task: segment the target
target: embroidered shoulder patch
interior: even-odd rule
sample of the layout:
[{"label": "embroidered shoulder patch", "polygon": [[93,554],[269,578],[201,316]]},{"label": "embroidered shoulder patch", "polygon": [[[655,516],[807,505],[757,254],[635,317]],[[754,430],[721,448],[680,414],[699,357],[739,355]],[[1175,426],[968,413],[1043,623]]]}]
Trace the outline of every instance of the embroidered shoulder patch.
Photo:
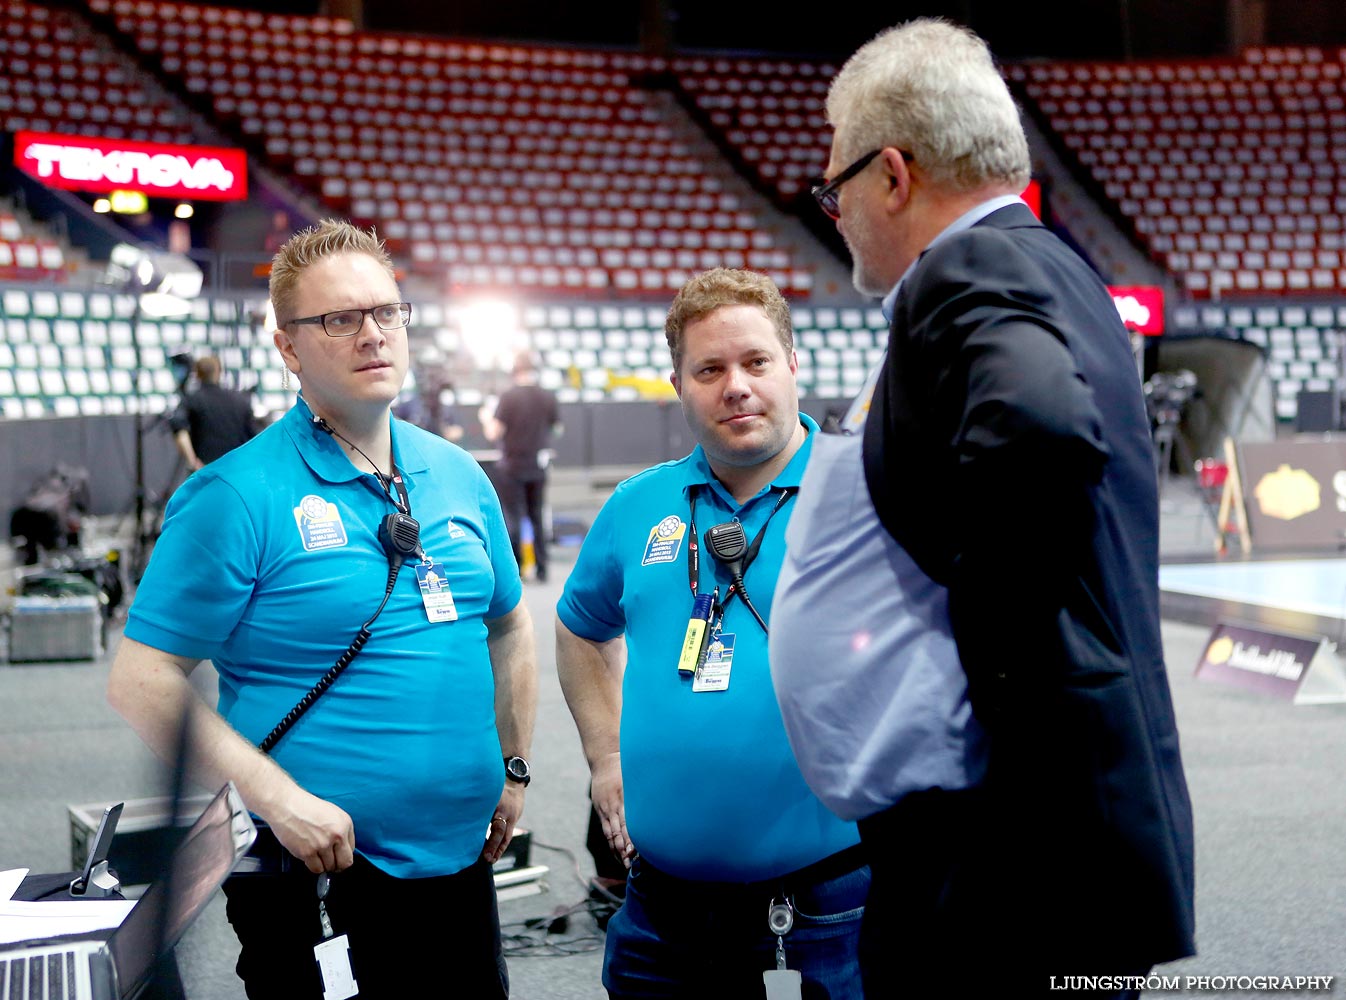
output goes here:
[{"label": "embroidered shoulder patch", "polygon": [[309,551],[345,546],[349,541],[338,509],[335,505],[316,495],[307,495],[293,511],[304,548]]},{"label": "embroidered shoulder patch", "polygon": [[645,565],[670,562],[677,558],[686,530],[686,525],[678,515],[668,515],[650,530],[641,564]]}]

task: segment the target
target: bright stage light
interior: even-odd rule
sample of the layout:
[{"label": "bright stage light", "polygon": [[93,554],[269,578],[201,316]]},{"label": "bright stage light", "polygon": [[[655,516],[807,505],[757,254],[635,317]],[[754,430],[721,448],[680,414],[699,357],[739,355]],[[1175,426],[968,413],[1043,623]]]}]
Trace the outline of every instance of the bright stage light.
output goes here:
[{"label": "bright stage light", "polygon": [[488,371],[508,371],[518,350],[527,346],[526,336],[521,328],[519,310],[516,304],[504,300],[481,299],[462,305],[458,311],[458,322],[463,346],[471,356],[477,368]]}]

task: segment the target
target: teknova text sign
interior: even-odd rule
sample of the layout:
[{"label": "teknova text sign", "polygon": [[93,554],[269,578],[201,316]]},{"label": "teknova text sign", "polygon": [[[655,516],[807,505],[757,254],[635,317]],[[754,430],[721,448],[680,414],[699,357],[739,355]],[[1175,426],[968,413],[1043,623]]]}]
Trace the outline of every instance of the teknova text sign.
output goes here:
[{"label": "teknova text sign", "polygon": [[109,192],[115,190],[139,190],[152,197],[225,201],[247,199],[246,155],[241,149],[153,143],[62,134],[21,131],[15,136],[15,165],[31,176],[52,187],[92,192]]}]

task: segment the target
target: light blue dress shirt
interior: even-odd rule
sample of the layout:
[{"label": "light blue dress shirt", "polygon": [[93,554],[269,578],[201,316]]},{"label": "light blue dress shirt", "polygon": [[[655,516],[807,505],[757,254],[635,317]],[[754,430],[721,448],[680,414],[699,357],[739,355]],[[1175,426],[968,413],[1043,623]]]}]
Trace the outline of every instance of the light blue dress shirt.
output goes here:
[{"label": "light blue dress shirt", "polygon": [[[881,811],[908,794],[930,788],[961,789],[980,783],[986,769],[985,735],[971,711],[966,682],[949,621],[947,589],[928,578],[881,524],[870,498],[864,474],[861,435],[880,362],[842,423],[843,435],[818,435],[786,535],[787,551],[777,583],[768,657],[782,718],[800,769],[813,792],[842,819],[859,819]],[[965,229],[1002,207],[1022,201],[1015,195],[984,201],[949,225],[931,244]],[[898,292],[917,259],[882,302],[890,323]]]}]

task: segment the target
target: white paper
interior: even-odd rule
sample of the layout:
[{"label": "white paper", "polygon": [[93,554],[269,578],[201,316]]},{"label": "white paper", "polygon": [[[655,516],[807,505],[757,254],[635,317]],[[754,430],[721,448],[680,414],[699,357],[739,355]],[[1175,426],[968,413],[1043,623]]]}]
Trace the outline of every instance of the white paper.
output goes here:
[{"label": "white paper", "polygon": [[13,895],[29,872],[28,868],[19,868],[0,872],[0,903],[6,902],[12,899]]},{"label": "white paper", "polygon": [[135,904],[135,900],[65,900],[32,902],[12,901],[0,902],[0,944],[115,928],[120,924]]}]

